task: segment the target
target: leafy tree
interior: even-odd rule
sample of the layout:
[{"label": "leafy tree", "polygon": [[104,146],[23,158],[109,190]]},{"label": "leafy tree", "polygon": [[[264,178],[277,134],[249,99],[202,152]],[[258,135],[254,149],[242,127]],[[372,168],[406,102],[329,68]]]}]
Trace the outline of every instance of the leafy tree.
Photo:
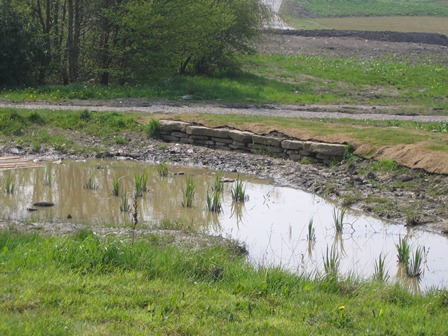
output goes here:
[{"label": "leafy tree", "polygon": [[29,22],[11,5],[10,1],[4,0],[0,2],[0,86],[15,86],[25,84],[31,84],[37,81],[37,69],[36,64],[39,58],[43,57],[42,51],[38,45],[35,37],[31,31]]}]

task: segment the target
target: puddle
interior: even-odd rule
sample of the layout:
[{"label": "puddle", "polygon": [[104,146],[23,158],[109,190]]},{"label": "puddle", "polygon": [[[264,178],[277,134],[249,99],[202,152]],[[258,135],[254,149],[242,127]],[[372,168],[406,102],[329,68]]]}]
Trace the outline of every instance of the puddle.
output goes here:
[{"label": "puddle", "polygon": [[[56,225],[67,219],[89,225],[123,226],[131,222],[131,213],[120,211],[121,197],[113,196],[113,180],[118,177],[121,191],[127,190],[129,204],[133,192],[135,175],[148,174],[147,191],[138,201],[139,225],[147,227],[169,226],[233,238],[245,243],[249,251],[249,257],[255,264],[280,266],[297,273],[314,274],[324,272],[323,259],[327,249],[336,249],[340,258],[340,273],[369,278],[373,275],[375,262],[381,253],[385,258],[385,267],[391,280],[399,280],[416,290],[423,290],[433,287],[448,287],[448,268],[444,259],[447,249],[447,239],[439,235],[381,222],[377,219],[353,212],[347,212],[342,235],[335,234],[333,219],[334,205],[312,194],[286,187],[273,186],[272,181],[259,179],[253,176],[242,175],[249,198],[243,206],[234,206],[231,197],[232,183],[225,183],[222,199],[222,212],[218,214],[208,212],[206,204],[206,195],[216,176],[213,170],[170,166],[168,177],[160,178],[156,166],[135,162],[101,161],[73,162],[64,161],[63,164],[46,164],[39,168],[25,169],[0,172],[1,202],[0,216],[4,219],[15,219],[28,222],[43,220],[52,222]],[[424,273],[420,283],[409,281],[398,267],[396,247],[400,237],[407,237],[412,249],[425,246]],[[182,208],[183,193],[188,175],[192,176],[196,186],[193,208]],[[307,242],[308,224],[312,218],[316,238],[314,243]],[[8,176],[14,182],[14,193],[6,194],[4,184]],[[34,202],[54,202],[52,207],[33,207]],[[225,173],[221,177],[235,180],[236,174]],[[89,178],[96,188],[92,189],[85,188]],[[38,211],[29,211],[30,207]]]}]

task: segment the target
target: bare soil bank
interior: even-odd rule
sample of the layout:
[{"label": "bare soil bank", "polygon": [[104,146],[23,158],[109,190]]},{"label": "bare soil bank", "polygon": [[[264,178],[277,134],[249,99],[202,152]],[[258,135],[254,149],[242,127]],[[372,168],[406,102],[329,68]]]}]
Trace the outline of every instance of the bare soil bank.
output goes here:
[{"label": "bare soil bank", "polygon": [[337,37],[354,38],[367,40],[392,42],[413,43],[427,44],[444,46],[448,46],[448,37],[443,34],[429,33],[409,32],[378,31],[341,30],[325,29],[319,29],[317,30],[272,30],[273,34],[283,35],[326,38],[324,37]]}]

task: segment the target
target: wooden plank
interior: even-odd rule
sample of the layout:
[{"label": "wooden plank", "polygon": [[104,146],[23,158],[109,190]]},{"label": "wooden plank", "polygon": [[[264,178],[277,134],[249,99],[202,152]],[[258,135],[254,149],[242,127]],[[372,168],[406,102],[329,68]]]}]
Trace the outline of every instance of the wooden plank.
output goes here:
[{"label": "wooden plank", "polygon": [[35,168],[40,166],[40,165],[34,162],[18,156],[8,156],[4,157],[0,157],[0,170],[22,169],[23,168]]}]

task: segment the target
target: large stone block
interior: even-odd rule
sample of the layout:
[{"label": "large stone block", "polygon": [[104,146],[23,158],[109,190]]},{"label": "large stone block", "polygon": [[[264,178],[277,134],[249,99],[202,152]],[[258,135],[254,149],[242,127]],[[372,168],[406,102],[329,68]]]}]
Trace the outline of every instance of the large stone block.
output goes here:
[{"label": "large stone block", "polygon": [[312,143],[309,150],[311,152],[324,155],[333,156],[340,156],[344,155],[345,149],[345,145],[337,144],[317,143]]},{"label": "large stone block", "polygon": [[201,126],[188,126],[186,129],[186,133],[190,135],[203,136],[219,138],[229,138],[229,130],[225,129],[214,129]]},{"label": "large stone block", "polygon": [[162,132],[171,132],[175,131],[177,132],[181,132],[185,133],[186,128],[189,124],[185,122],[169,120],[160,120],[160,127]]},{"label": "large stone block", "polygon": [[253,143],[258,144],[275,147],[281,147],[281,143],[283,139],[281,139],[273,137],[256,135],[253,135],[252,138]]},{"label": "large stone block", "polygon": [[230,130],[229,133],[228,132],[230,138],[239,143],[248,143],[252,142],[252,137],[254,134],[250,132],[241,131],[235,130]]},{"label": "large stone block", "polygon": [[283,140],[281,144],[284,149],[292,150],[296,150],[303,149],[304,142],[303,141],[293,140]]}]

